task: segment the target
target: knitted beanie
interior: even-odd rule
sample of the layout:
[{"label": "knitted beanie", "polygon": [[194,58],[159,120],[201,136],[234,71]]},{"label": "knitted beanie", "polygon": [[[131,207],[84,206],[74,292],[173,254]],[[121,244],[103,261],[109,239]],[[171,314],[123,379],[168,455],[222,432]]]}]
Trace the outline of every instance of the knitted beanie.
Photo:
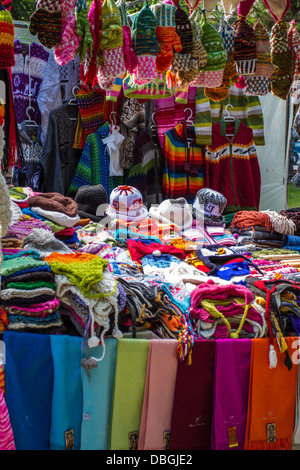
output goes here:
[{"label": "knitted beanie", "polygon": [[76,4],[76,0],[61,0],[62,26],[62,37],[59,45],[55,46],[54,50],[54,54],[56,62],[60,65],[64,66],[70,61],[74,59],[78,48],[80,43],[79,37],[77,33],[77,25],[75,13]]},{"label": "knitted beanie", "polygon": [[39,0],[37,4],[35,12],[31,15],[30,20],[30,33],[34,35],[38,34],[38,38],[41,44],[46,47],[50,49],[59,44],[61,40],[62,34],[62,13],[61,13],[59,0]]},{"label": "knitted beanie", "polygon": [[290,94],[297,93],[299,89],[300,67],[300,35],[298,31],[295,26],[295,21],[291,21],[288,32],[288,36],[290,49],[294,58],[294,64],[295,64],[294,68],[293,79],[292,85],[290,90]]},{"label": "knitted beanie", "polygon": [[284,100],[287,98],[290,88],[292,84],[295,64],[293,55],[289,45],[288,34],[288,26],[286,22],[282,20],[280,20],[272,27],[270,40],[271,46],[271,60],[272,64],[278,67],[275,77],[271,77],[271,90],[274,95]]},{"label": "knitted beanie", "polygon": [[205,88],[204,91],[206,97],[216,102],[221,101],[227,97],[229,92],[230,86],[233,84],[238,83],[239,79],[239,76],[236,69],[236,65],[235,61],[233,57],[233,53],[230,53],[229,58],[226,64],[224,71],[222,85],[218,87],[214,88]]},{"label": "knitted beanie", "polygon": [[237,70],[240,75],[252,75],[255,73],[257,60],[256,45],[254,30],[252,26],[247,23],[244,19],[238,19],[234,25],[235,30],[234,45],[234,58],[237,64]]},{"label": "knitted beanie", "polygon": [[4,8],[1,0],[0,5],[0,68],[7,68],[11,67],[15,65],[14,48],[14,25],[13,20],[9,11]]},{"label": "knitted beanie", "polygon": [[246,85],[245,94],[255,96],[268,94],[270,87],[271,82],[270,77],[276,72],[277,68],[271,63],[270,42],[268,33],[266,29],[259,19],[254,26],[254,31],[256,43],[257,57],[256,70],[255,75],[246,78]]},{"label": "knitted beanie", "polygon": [[101,221],[104,217],[104,213],[106,209],[108,197],[104,187],[100,184],[98,185],[87,185],[80,187],[75,197],[75,201],[78,207],[78,213],[81,218],[86,219],[90,219],[93,221],[97,222]]},{"label": "knitted beanie", "polygon": [[134,18],[132,29],[132,44],[138,60],[138,64],[132,76],[134,83],[141,85],[149,83],[155,79],[157,75],[156,68],[156,56],[159,50],[159,45],[156,36],[157,24],[156,19],[147,2],[146,3],[140,12]]},{"label": "knitted beanie", "polygon": [[224,48],[222,38],[220,34],[206,19],[205,13],[203,13],[202,18],[202,43],[205,50],[207,54],[207,64],[203,67],[202,71],[217,71],[224,70],[226,63],[227,58],[227,54]]},{"label": "knitted beanie", "polygon": [[187,14],[181,7],[177,7],[175,15],[176,31],[180,39],[182,50],[179,52],[174,51],[171,72],[176,73],[180,71],[189,71],[193,44],[193,32],[191,23]]},{"label": "knitted beanie", "polygon": [[179,53],[182,49],[180,38],[176,30],[176,22],[175,18],[176,12],[176,7],[171,3],[158,3],[150,7],[155,16],[157,25],[156,36],[161,50],[157,53],[156,60],[156,69],[158,73],[163,73],[171,67],[173,58],[173,50]]},{"label": "knitted beanie", "polygon": [[106,213],[114,219],[120,219],[128,221],[138,221],[142,220],[147,217],[148,211],[143,204],[143,199],[142,195],[139,190],[131,186],[121,185],[123,186],[119,186],[112,191],[110,195],[110,201]]},{"label": "knitted beanie", "polygon": [[227,204],[227,199],[220,193],[216,191],[209,188],[201,188],[196,195],[193,205],[193,216],[201,223],[203,219],[204,225],[211,226],[217,226],[222,225],[226,222],[222,214]]},{"label": "knitted beanie", "polygon": [[40,255],[40,259],[43,259],[47,256],[54,252],[62,253],[73,253],[71,249],[62,241],[58,240],[53,233],[47,230],[34,228],[31,232],[24,240],[23,248],[27,250],[33,250],[37,251]]},{"label": "knitted beanie", "polygon": [[219,28],[219,33],[221,36],[223,43],[224,48],[227,53],[227,55],[234,52],[234,46],[235,30],[225,19],[223,15],[222,17]]}]

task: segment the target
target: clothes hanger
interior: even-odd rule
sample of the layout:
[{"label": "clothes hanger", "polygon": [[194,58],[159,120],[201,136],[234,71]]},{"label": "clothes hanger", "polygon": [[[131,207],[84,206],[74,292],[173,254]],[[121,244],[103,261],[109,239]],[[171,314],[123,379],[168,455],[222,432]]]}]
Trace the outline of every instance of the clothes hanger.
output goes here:
[{"label": "clothes hanger", "polygon": [[[70,99],[68,103],[68,106],[77,106],[76,93],[75,91],[77,88],[79,92],[80,88],[78,86],[74,86],[72,90],[73,98]],[[78,117],[70,117],[70,120],[73,121],[77,121],[78,119]]]},{"label": "clothes hanger", "polygon": [[33,111],[35,110],[30,104],[26,110],[26,114],[28,118],[29,119],[24,121],[26,129],[27,132],[32,135],[36,135],[39,128],[39,125],[35,122],[37,121],[32,120],[29,114],[30,109],[31,110]]},{"label": "clothes hanger", "polygon": [[[228,114],[223,118],[223,120],[226,124],[227,122],[235,122],[235,117],[229,113],[228,108],[229,107],[233,108],[232,104],[227,104],[225,108],[225,112]],[[226,136],[229,137],[233,137],[234,135],[234,133],[227,133],[226,131]]]},{"label": "clothes hanger", "polygon": [[24,24],[24,26],[25,26],[27,30],[25,34],[23,35],[25,36],[21,36],[17,38],[20,42],[24,43],[28,42],[27,43],[30,45],[34,44],[33,43],[32,39],[26,36],[29,34],[29,24]]}]

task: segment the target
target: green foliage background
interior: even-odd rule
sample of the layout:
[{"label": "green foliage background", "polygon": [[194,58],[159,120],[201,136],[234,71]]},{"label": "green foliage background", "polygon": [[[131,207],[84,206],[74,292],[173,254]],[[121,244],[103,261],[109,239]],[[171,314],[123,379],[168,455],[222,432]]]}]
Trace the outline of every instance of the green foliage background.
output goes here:
[{"label": "green foliage background", "polygon": [[[35,10],[36,0],[13,0],[12,8],[11,12],[14,20],[19,20],[28,21],[31,15]],[[273,19],[261,0],[256,0],[248,17],[248,22],[254,23],[259,16],[266,28],[270,31],[274,23]],[[286,22],[295,19],[297,28],[300,30],[300,0],[291,0],[291,8],[285,18]],[[217,4],[216,10],[213,17],[212,21],[218,22],[223,9]],[[128,10],[132,13],[141,9],[144,3],[142,3],[135,7]],[[185,0],[181,0],[181,5],[186,6]],[[155,3],[159,0],[153,0]],[[88,0],[89,4],[92,0]]]}]

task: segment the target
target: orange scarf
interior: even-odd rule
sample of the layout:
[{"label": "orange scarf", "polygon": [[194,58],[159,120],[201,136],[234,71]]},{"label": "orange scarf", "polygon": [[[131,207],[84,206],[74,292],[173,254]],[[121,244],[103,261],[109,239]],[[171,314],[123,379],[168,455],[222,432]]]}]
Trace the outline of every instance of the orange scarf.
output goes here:
[{"label": "orange scarf", "polygon": [[[269,368],[269,338],[258,338],[252,340],[251,358],[249,384],[248,409],[244,450],[291,450],[292,446],[292,439],[294,428],[294,414],[295,410],[298,364],[295,360],[299,357],[299,352],[298,337],[286,337],[286,342],[288,346],[288,350],[293,363],[290,372],[284,363],[285,355],[279,353],[277,345],[273,344],[276,348],[278,363],[276,368],[272,369]],[[272,428],[275,429],[275,441],[272,437]]]}]

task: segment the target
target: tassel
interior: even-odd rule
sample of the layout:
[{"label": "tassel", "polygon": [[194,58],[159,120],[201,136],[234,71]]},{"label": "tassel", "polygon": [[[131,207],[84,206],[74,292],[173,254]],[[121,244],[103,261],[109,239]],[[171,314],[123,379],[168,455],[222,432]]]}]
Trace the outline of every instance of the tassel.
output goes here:
[{"label": "tassel", "polygon": [[269,364],[271,369],[276,368],[277,366],[277,355],[273,345],[270,345],[269,356]]}]

